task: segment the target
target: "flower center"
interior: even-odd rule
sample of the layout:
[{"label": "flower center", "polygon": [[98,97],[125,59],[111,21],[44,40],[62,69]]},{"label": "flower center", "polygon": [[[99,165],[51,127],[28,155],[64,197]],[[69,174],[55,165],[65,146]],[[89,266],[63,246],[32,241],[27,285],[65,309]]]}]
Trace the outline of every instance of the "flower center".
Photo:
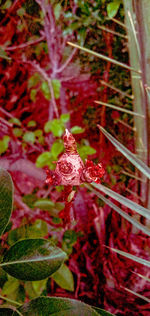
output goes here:
[{"label": "flower center", "polygon": [[63,174],[68,174],[72,173],[73,169],[73,167],[71,163],[66,161],[60,161],[59,164],[59,171]]}]

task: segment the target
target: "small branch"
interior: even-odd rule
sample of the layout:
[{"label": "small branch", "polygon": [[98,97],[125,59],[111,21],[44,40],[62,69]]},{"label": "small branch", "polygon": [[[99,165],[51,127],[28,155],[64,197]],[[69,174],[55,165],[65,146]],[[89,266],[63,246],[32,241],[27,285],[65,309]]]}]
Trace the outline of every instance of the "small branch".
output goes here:
[{"label": "small branch", "polygon": [[74,48],[74,49],[71,54],[66,61],[56,72],[59,73],[63,71],[68,65],[69,64],[76,53],[77,52],[77,48]]},{"label": "small branch", "polygon": [[18,49],[22,49],[27,47],[31,45],[35,45],[40,42],[44,40],[45,39],[45,35],[42,36],[38,39],[27,42],[19,45],[8,47],[1,47],[6,51],[13,51]]},{"label": "small branch", "polygon": [[14,127],[12,126],[14,125],[8,122],[4,119],[0,117],[0,119],[3,123],[4,124],[10,127]]},{"label": "small branch", "polygon": [[14,116],[2,108],[0,106],[0,111],[4,113],[4,114],[10,118],[14,118]]},{"label": "small branch", "polygon": [[10,299],[1,295],[0,294],[0,299],[7,301],[10,303],[20,306],[23,305],[21,304],[16,301]]}]

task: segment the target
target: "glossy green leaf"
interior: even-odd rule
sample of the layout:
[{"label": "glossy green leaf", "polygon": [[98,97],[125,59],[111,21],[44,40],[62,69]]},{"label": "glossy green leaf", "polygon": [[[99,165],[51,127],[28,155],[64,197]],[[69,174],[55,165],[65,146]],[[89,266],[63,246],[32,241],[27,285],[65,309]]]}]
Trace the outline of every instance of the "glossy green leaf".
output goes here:
[{"label": "glossy green leaf", "polygon": [[24,316],[30,316],[28,315],[37,316],[48,316],[52,315],[59,316],[98,316],[99,314],[93,309],[88,305],[79,301],[73,299],[56,297],[42,297],[42,296],[35,299],[34,299],[20,307],[19,310],[23,315]]},{"label": "glossy green leaf", "polygon": [[[119,214],[133,225],[138,229],[139,229],[149,236],[150,236],[150,229],[149,229],[145,226],[136,220],[131,216],[129,215],[125,212],[121,210],[121,209],[108,199],[106,198],[101,194],[97,191],[93,189],[92,188],[92,193],[93,192],[102,200],[107,204]],[[91,187],[89,185],[85,185],[86,187],[91,189]]]},{"label": "glossy green leaf", "polygon": [[79,134],[84,132],[85,130],[86,129],[79,127],[81,126],[75,126],[73,127],[72,127],[70,131],[71,131],[72,134]]},{"label": "glossy green leaf", "polygon": [[23,140],[28,143],[34,143],[35,141],[35,136],[34,132],[25,132],[25,134],[23,136]]},{"label": "glossy green leaf", "polygon": [[51,152],[53,157],[55,158],[53,159],[58,159],[56,158],[60,155],[59,154],[63,152],[64,146],[62,142],[56,142],[58,141],[54,142],[51,148]]},{"label": "glossy green leaf", "polygon": [[121,195],[106,187],[100,184],[92,183],[91,186],[101,191],[111,197],[115,200],[127,207],[131,209],[132,210],[134,210],[139,214],[150,220],[150,210],[147,209],[140,205],[139,205],[131,200]]},{"label": "glossy green leaf", "polygon": [[52,161],[52,156],[50,152],[43,152],[43,153],[39,155],[36,161],[36,166],[39,168],[41,168],[47,165],[49,165],[49,162]]},{"label": "glossy green leaf", "polygon": [[118,141],[102,127],[98,125],[99,128],[103,133],[111,142],[117,149],[118,150],[131,162],[134,166],[144,174],[150,179],[150,168],[142,161],[138,158],[137,159],[136,155],[131,152],[123,145]]},{"label": "glossy green leaf", "polygon": [[46,278],[58,270],[61,265],[66,257],[66,254],[59,248],[55,246],[48,241],[44,239],[26,239],[17,242],[8,250],[3,259],[3,261],[0,265],[6,272],[12,276],[21,280],[28,280],[32,281],[37,280],[41,280]]},{"label": "glossy green leaf", "polygon": [[4,153],[4,151],[5,153],[8,148],[9,142],[10,141],[10,137],[7,135],[5,135],[0,141],[0,154]]},{"label": "glossy green leaf", "polygon": [[150,267],[150,261],[144,259],[133,255],[129,253],[110,247],[106,247],[108,248],[120,255],[132,260],[136,262],[146,266],[149,267]]},{"label": "glossy green leaf", "polygon": [[107,13],[109,18],[111,18],[115,17],[116,13],[117,14],[121,1],[119,0],[114,0],[110,2],[107,6]]},{"label": "glossy green leaf", "polygon": [[51,276],[52,278],[60,287],[69,291],[74,291],[74,281],[72,272],[71,272],[67,266],[68,265],[63,264],[59,269],[60,270],[58,270]]},{"label": "glossy green leaf", "polygon": [[0,169],[0,235],[3,233],[9,221],[9,219],[11,215],[13,199],[13,185],[11,177],[7,171],[1,168]]},{"label": "glossy green leaf", "polygon": [[70,119],[70,114],[69,113],[65,113],[61,115],[60,118],[60,119],[62,123],[67,123]]}]

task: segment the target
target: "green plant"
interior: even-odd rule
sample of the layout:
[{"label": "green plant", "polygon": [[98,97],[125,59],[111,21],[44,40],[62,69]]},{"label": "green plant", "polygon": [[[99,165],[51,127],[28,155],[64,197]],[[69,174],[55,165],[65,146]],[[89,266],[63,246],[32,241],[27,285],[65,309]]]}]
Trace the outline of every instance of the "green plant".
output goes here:
[{"label": "green plant", "polygon": [[[64,263],[64,261],[67,257],[67,254],[61,249],[55,246],[55,244],[43,238],[25,238],[27,239],[22,239],[11,245],[11,246],[5,253],[1,254],[0,268],[6,272],[10,276],[3,291],[4,294],[7,294],[9,289],[8,285],[16,291],[19,284],[17,280],[28,281],[44,281],[43,285],[45,284],[45,280],[50,276],[61,286],[71,291],[74,289],[69,285],[73,284],[72,275],[70,271]],[[88,305],[78,301],[66,298],[46,297],[42,296],[38,297],[23,305],[16,301],[9,299],[4,296],[0,295],[0,299],[5,300],[9,303],[9,307],[5,306],[0,306],[0,314],[7,316],[8,315],[36,315],[47,316],[51,314],[69,316],[71,312],[72,315],[79,316],[79,315],[84,316],[108,315],[110,314],[100,309],[96,309],[96,310]],[[1,235],[7,228],[13,205],[13,185],[11,177],[7,171],[3,169],[0,169],[0,219],[1,223],[0,228]],[[35,292],[39,283],[34,283]],[[67,278],[67,282],[65,281],[65,277]],[[40,289],[42,285],[40,282]],[[37,293],[39,293],[38,289]]]}]

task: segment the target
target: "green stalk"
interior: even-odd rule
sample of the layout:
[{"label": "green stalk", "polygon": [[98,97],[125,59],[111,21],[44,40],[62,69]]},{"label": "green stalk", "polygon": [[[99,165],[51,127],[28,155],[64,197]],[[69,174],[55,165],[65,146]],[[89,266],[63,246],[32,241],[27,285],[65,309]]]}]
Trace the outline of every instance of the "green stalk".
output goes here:
[{"label": "green stalk", "polygon": [[[140,113],[143,117],[134,116],[135,134],[135,150],[137,155],[145,164],[150,165],[150,130],[150,118],[149,114],[150,110],[150,99],[146,88],[150,85],[150,36],[149,38],[150,30],[150,0],[124,0],[125,17],[128,35],[129,40],[128,41],[129,52],[131,68],[141,69],[141,74],[136,74],[131,70],[132,87],[134,96],[133,106],[134,108],[134,112]],[[144,177],[146,176],[141,175],[144,181],[140,183],[140,187],[139,189],[142,200],[145,207],[150,207],[150,181]]]}]

